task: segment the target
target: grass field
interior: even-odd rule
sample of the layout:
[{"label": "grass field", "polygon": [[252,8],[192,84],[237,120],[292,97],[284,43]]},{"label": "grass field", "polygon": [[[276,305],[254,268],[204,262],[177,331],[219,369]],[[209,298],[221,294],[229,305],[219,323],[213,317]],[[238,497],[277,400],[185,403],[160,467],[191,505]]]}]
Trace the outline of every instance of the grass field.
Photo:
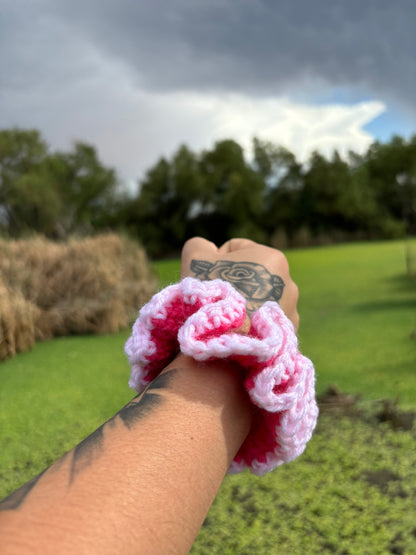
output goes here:
[{"label": "grass field", "polygon": [[[246,473],[227,477],[192,550],[193,554],[286,554],[323,553],[355,554],[416,553],[416,526],[414,516],[416,501],[416,430],[397,430],[377,419],[382,397],[397,398],[401,410],[416,409],[416,282],[406,278],[405,242],[385,242],[291,251],[287,253],[293,278],[300,287],[299,311],[301,315],[300,342],[302,352],[314,361],[318,380],[318,391],[322,393],[332,382],[345,392],[363,396],[349,413],[333,412],[322,414],[318,428],[304,455],[297,460],[260,479]],[[123,344],[128,335],[127,331],[112,336],[64,338],[37,345],[32,352],[20,355],[0,365],[0,498],[36,474],[92,431],[133,396],[127,386],[129,370],[123,354]],[[162,285],[177,281],[180,269],[177,261],[165,261],[157,264]]]},{"label": "grass field", "polygon": [[[416,339],[412,340],[411,334],[416,332],[416,282],[408,279],[406,273],[406,244],[402,242],[351,244],[332,247],[290,251],[286,253],[290,264],[292,277],[300,288],[299,310],[301,318],[299,336],[302,351],[314,361],[318,378],[318,388],[321,392],[331,383],[335,383],[346,391],[359,392],[371,399],[398,396],[402,405],[414,405],[416,401]],[[179,278],[179,264],[175,259],[158,263],[158,270],[163,286]]]}]

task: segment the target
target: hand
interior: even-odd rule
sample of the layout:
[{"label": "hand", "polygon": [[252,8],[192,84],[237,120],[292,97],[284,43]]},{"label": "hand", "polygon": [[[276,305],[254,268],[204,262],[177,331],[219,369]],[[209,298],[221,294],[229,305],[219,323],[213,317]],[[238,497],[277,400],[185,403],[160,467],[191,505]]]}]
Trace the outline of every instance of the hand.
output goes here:
[{"label": "hand", "polygon": [[247,311],[250,315],[267,301],[276,301],[298,330],[299,316],[297,311],[298,289],[290,276],[288,262],[282,252],[246,239],[231,239],[218,248],[215,244],[199,237],[195,237],[186,242],[182,251],[181,278],[189,276],[196,277],[202,280],[222,279],[231,283],[247,300]]}]

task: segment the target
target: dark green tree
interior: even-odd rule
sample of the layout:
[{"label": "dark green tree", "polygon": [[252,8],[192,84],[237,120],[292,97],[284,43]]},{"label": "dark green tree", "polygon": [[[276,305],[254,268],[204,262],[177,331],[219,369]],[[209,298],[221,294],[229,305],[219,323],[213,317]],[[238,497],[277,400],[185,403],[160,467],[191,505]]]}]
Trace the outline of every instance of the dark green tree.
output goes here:
[{"label": "dark green tree", "polygon": [[17,237],[33,232],[41,233],[47,236],[55,236],[59,223],[60,218],[64,212],[64,204],[52,175],[48,170],[47,164],[44,163],[37,168],[20,175],[14,182],[8,196],[8,230],[10,235]]},{"label": "dark green tree", "polygon": [[300,213],[304,221],[314,233],[327,232],[332,229],[348,229],[353,225],[346,216],[345,209],[349,201],[350,183],[349,165],[341,159],[338,153],[334,152],[332,159],[328,160],[316,151],[311,156],[308,164],[308,168],[304,175],[304,185],[300,200]]},{"label": "dark green tree", "polygon": [[232,236],[243,236],[259,241],[265,241],[265,233],[262,220],[263,212],[263,199],[265,184],[263,177],[246,162],[242,147],[232,139],[216,142],[212,150],[202,152],[200,166],[204,185],[203,208],[201,219],[204,225],[202,229],[205,235],[218,244],[223,242]]},{"label": "dark green tree", "polygon": [[278,230],[283,230],[291,236],[302,223],[302,216],[299,212],[299,199],[304,183],[302,163],[298,162],[294,154],[284,147],[274,145],[269,142],[262,142],[255,139],[254,143],[255,163],[265,177],[267,185],[265,196],[264,215],[264,220],[269,233],[274,233]]},{"label": "dark green tree", "polygon": [[184,241],[191,235],[190,224],[194,214],[199,213],[202,205],[203,189],[197,158],[189,148],[183,145],[175,153],[170,161],[162,157],[146,174],[139,187],[139,192],[137,197],[126,203],[123,212],[123,218],[125,227],[139,238],[150,254],[156,256],[176,253],[181,247]]},{"label": "dark green tree", "polygon": [[118,202],[118,191],[119,183],[115,170],[104,166],[99,159],[95,147],[81,142],[76,142],[71,151],[57,153],[49,158],[49,168],[54,178],[65,207],[65,210],[59,221],[59,233],[64,236],[76,232],[88,232],[105,227],[111,222]]},{"label": "dark green tree", "polygon": [[[59,204],[59,199],[52,187],[44,164],[48,154],[48,147],[37,130],[24,130],[15,128],[7,130],[0,130],[0,201],[2,226],[10,235],[15,236],[33,229],[41,231],[49,231],[51,224],[51,213]],[[36,184],[32,185],[35,180]]]},{"label": "dark green tree", "polygon": [[86,232],[105,227],[111,219],[117,199],[118,180],[114,170],[104,167],[98,159],[95,148],[83,143],[76,143],[69,153],[50,153],[46,143],[37,130],[10,129],[0,131],[0,216],[3,229],[12,236],[18,236],[30,232],[39,232],[51,237],[66,237],[69,233]]},{"label": "dark green tree", "polygon": [[384,235],[389,236],[401,235],[405,230],[409,233],[416,233],[416,134],[409,141],[397,136],[393,137],[388,143],[383,144],[376,142],[371,145],[365,158],[365,163],[368,171],[370,183],[374,191],[379,205],[380,217],[385,220]]}]

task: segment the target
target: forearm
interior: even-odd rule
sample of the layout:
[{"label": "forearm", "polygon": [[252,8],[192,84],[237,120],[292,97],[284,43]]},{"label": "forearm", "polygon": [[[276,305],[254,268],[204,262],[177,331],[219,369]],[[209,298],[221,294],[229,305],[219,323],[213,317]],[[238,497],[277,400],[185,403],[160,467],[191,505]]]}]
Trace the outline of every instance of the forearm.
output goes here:
[{"label": "forearm", "polygon": [[250,423],[250,404],[243,389],[239,369],[227,362],[212,362],[202,365],[180,355],[148,389],[85,441],[45,472],[33,487],[3,503],[3,509],[14,508],[0,512],[0,541],[3,552],[75,553],[187,553],[194,540],[235,454],[249,431]]}]

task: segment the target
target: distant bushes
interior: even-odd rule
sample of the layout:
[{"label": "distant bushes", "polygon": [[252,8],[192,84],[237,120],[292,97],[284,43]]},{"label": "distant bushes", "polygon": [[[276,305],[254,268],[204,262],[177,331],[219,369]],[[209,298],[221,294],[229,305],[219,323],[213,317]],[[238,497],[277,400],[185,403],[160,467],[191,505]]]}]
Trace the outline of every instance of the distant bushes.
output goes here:
[{"label": "distant bushes", "polygon": [[37,340],[43,340],[71,334],[110,333],[127,326],[140,305],[147,301],[155,289],[155,279],[150,273],[145,253],[135,243],[113,234],[91,238],[71,240],[66,243],[55,243],[39,237],[25,240],[8,241],[0,239],[0,360],[31,348]]},{"label": "distant bushes", "polygon": [[194,235],[200,235],[219,245],[231,237],[243,237],[284,248],[334,244],[347,241],[400,238],[416,235],[416,135],[408,140],[395,136],[387,144],[373,143],[364,154],[351,153],[343,158],[336,150],[330,158],[314,151],[306,163],[302,163],[287,149],[257,138],[253,140],[252,156],[247,157],[243,148],[233,140],[218,141],[211,149],[195,153],[183,144],[169,159],[163,157],[149,170],[141,181],[135,198],[129,197],[122,202],[114,221],[133,236],[139,237],[152,257],[166,257],[178,252],[186,239]]},{"label": "distant bushes", "polygon": [[0,235],[17,239],[36,232],[55,240],[63,240],[73,235],[95,234],[104,230],[120,231],[140,240],[151,258],[164,258],[178,255],[185,240],[197,234],[219,245],[232,237],[245,237],[261,243],[299,247],[333,244],[346,241],[401,238],[416,235],[416,135],[406,139],[396,136],[386,143],[375,142],[362,154],[351,152],[343,157],[335,150],[330,157],[314,151],[307,161],[300,161],[289,149],[255,137],[248,151],[231,138],[218,141],[211,147],[198,152],[182,144],[170,158],[161,157],[139,181],[135,192],[124,185],[114,169],[103,166],[94,146],[81,142],[75,143],[69,152],[52,152],[37,129],[0,129]]}]

